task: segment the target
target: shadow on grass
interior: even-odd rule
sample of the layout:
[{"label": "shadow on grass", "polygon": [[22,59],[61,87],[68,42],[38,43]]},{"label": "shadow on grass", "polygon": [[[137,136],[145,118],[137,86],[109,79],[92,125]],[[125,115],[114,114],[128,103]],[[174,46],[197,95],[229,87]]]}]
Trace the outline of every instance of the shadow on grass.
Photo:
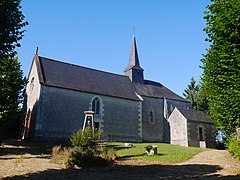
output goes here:
[{"label": "shadow on grass", "polygon": [[121,145],[107,145],[106,147],[115,149],[117,151],[121,150],[134,148],[135,146],[130,147],[126,147]]},{"label": "shadow on grass", "polygon": [[147,154],[145,153],[141,153],[143,154],[129,155],[117,157],[118,160],[122,160],[135,157],[145,156]]},{"label": "shadow on grass", "polygon": [[141,153],[143,154],[129,155],[117,157],[118,160],[123,160],[136,157],[147,156],[161,156],[165,155],[160,153],[153,155],[148,155],[145,153]]},{"label": "shadow on grass", "polygon": [[126,179],[124,178],[133,179],[157,179],[164,178],[168,179],[189,178],[224,178],[239,179],[239,176],[221,176],[217,174],[211,175],[211,174],[216,172],[222,169],[218,166],[208,165],[201,165],[194,164],[190,165],[147,165],[143,166],[117,165],[113,167],[98,168],[82,169],[68,169],[56,170],[50,169],[45,171],[33,173],[18,176],[10,177],[5,178],[8,179],[21,179],[25,178],[34,179]]}]

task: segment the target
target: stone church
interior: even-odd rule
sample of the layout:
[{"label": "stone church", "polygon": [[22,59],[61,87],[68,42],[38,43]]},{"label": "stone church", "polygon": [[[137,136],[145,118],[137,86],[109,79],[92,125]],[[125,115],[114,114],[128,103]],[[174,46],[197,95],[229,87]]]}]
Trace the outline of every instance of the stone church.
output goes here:
[{"label": "stone church", "polygon": [[52,140],[67,140],[75,132],[83,127],[84,111],[91,110],[95,112],[94,117],[94,126],[98,128],[101,132],[101,138],[104,140],[109,140],[131,142],[170,142],[170,130],[168,118],[175,107],[185,109],[191,108],[190,102],[176,94],[160,83],[144,79],[144,70],[140,65],[135,36],[133,36],[132,45],[128,64],[122,75],[111,73],[67,63],[36,55],[34,55],[28,76],[28,82],[26,86],[25,93],[26,94],[24,107],[26,112],[22,130],[22,138],[47,141]]}]

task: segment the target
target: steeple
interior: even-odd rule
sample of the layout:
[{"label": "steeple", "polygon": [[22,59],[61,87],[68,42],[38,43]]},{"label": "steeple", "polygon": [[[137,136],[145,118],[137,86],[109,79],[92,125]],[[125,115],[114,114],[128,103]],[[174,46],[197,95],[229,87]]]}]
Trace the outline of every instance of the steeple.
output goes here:
[{"label": "steeple", "polygon": [[127,67],[124,71],[125,75],[129,77],[130,78],[132,82],[134,82],[142,84],[144,83],[143,72],[144,71],[140,66],[138,55],[138,53],[137,48],[135,35],[133,35],[131,51],[130,50],[129,62]]}]

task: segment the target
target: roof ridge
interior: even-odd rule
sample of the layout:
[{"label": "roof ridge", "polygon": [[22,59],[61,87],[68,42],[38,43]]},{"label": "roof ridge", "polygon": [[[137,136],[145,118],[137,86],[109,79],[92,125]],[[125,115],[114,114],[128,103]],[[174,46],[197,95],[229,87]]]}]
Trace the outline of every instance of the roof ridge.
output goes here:
[{"label": "roof ridge", "polygon": [[79,65],[66,62],[60,61],[61,60],[56,60],[54,59],[41,56],[37,56],[40,58],[42,58],[46,59],[50,61],[54,61],[55,62],[64,64],[73,66],[78,67],[85,68],[86,69],[95,71],[103,73],[110,74],[118,76],[126,77],[129,78],[127,76],[123,75],[110,72],[109,72],[102,70],[91,68]]},{"label": "roof ridge", "polygon": [[201,113],[205,113],[203,111],[194,109],[187,109],[182,107],[178,107],[176,108],[180,110],[193,111],[200,112]]}]

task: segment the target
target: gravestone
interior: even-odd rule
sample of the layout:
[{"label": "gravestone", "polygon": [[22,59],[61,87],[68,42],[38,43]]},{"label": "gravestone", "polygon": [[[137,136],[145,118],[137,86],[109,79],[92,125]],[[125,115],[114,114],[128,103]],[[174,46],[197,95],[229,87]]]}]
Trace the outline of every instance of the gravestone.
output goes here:
[{"label": "gravestone", "polygon": [[202,148],[206,148],[206,141],[199,141],[199,147]]}]

